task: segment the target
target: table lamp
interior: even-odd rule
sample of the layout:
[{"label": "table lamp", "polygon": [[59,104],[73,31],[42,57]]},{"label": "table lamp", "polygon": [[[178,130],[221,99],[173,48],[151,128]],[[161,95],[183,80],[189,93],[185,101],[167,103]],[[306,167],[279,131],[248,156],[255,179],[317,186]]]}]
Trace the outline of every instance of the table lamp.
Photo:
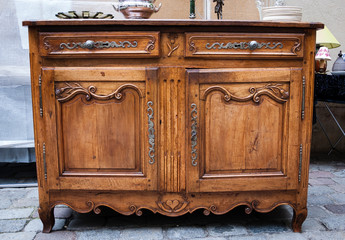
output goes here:
[{"label": "table lamp", "polygon": [[316,38],[316,44],[317,48],[323,47],[327,47],[329,49],[336,48],[342,45],[340,45],[340,44],[334,36],[326,26],[324,26],[324,29],[317,31]]},{"label": "table lamp", "polygon": [[317,53],[315,59],[315,60],[319,60],[319,68],[317,72],[324,73],[326,72],[327,66],[327,61],[330,61],[331,59],[329,52],[329,49],[326,47],[321,47]]},{"label": "table lamp", "polygon": [[[340,45],[340,44],[334,36],[326,26],[324,26],[324,29],[317,31],[316,36],[316,50],[319,51],[320,47],[326,47],[327,49],[328,55],[329,53],[328,49],[336,48],[342,45]],[[321,58],[314,58],[316,59],[315,64],[315,68],[316,72],[318,72],[325,73],[327,68],[327,60],[331,60],[329,55],[329,58],[321,60]]]}]

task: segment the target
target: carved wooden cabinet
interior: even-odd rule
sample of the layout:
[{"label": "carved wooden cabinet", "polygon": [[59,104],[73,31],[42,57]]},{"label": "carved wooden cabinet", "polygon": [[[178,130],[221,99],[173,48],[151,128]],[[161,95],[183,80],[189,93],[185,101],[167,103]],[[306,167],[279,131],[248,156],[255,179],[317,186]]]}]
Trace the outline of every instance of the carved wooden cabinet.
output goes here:
[{"label": "carved wooden cabinet", "polygon": [[294,231],[301,231],[301,226],[307,215],[307,192],[313,97],[313,77],[316,29],[324,26],[318,23],[288,23],[219,21],[91,20],[79,21],[70,20],[66,21],[32,21],[24,22],[29,28],[33,105],[40,205],[39,214],[44,226],[43,232],[50,232],[54,224],[53,210],[55,205],[64,204],[79,212],[100,212],[100,206],[107,206],[122,214],[129,215],[135,213],[140,216],[143,209],[169,216],[178,216],[204,208],[204,214],[223,214],[240,205],[245,205],[247,213],[254,211],[268,212],[280,205],[287,204],[295,210],[292,225]]}]

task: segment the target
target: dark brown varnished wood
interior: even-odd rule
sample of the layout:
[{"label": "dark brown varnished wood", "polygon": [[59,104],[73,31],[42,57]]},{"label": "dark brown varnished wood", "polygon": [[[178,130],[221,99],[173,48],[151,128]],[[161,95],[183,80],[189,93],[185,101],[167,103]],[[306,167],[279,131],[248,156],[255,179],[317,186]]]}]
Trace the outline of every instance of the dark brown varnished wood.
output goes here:
[{"label": "dark brown varnished wood", "polygon": [[131,20],[114,20],[109,19],[105,20],[41,20],[23,21],[23,26],[87,26],[98,25],[135,26],[142,26],[146,25],[153,26],[203,26],[207,27],[220,26],[225,26],[227,27],[232,26],[255,27],[261,27],[284,28],[306,28],[319,29],[323,28],[324,24],[317,22],[313,23],[305,22],[287,22],[253,21],[244,21],[224,20],[220,21],[216,20],[177,20],[173,19],[169,20],[142,19],[138,20],[133,19]]},{"label": "dark brown varnished wood", "polygon": [[[292,223],[293,231],[300,231],[306,217],[309,159],[312,118],[315,30],[324,26],[319,23],[295,23],[232,21],[132,20],[59,20],[55,21],[27,21],[22,24],[29,26],[31,72],[37,167],[40,205],[39,214],[44,226],[43,232],[50,232],[54,224],[53,206],[64,204],[79,212],[100,212],[100,206],[107,206],[122,214],[142,214],[142,208],[168,216],[177,216],[203,209],[204,214],[223,214],[240,205],[246,206],[246,214],[253,211],[268,212],[281,205],[291,205],[295,213]],[[243,39],[242,49],[209,49],[205,47],[209,43],[238,41]],[[248,50],[248,41],[258,40],[268,44],[267,48]],[[66,45],[75,42],[82,44],[89,40],[102,42],[95,48],[88,48],[83,45]],[[134,46],[122,48],[120,41],[130,41]],[[122,49],[108,45],[107,41],[115,41]],[[303,120],[301,114],[303,99],[305,108],[305,115]],[[267,42],[282,42],[277,48]],[[303,97],[303,78],[306,85]],[[195,36],[198,41],[188,41]]]}]

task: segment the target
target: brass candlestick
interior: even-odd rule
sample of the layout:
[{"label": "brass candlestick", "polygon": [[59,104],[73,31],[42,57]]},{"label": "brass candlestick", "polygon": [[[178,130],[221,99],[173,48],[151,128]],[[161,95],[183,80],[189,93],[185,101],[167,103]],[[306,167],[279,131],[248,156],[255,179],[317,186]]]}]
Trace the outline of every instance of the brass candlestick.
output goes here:
[{"label": "brass candlestick", "polygon": [[190,0],[190,13],[189,18],[191,19],[195,19],[196,18],[195,11],[195,0]]}]

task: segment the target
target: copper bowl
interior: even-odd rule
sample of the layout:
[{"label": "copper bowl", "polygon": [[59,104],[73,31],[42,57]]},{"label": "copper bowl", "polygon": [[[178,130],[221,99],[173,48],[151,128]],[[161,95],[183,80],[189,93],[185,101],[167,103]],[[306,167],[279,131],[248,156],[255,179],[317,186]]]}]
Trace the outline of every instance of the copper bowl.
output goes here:
[{"label": "copper bowl", "polygon": [[155,11],[150,8],[144,7],[129,7],[127,8],[119,11],[123,14],[126,19],[147,19],[151,17],[151,16],[154,12]]},{"label": "copper bowl", "polygon": [[154,0],[138,0],[127,2],[123,0],[122,1],[120,0],[121,1],[117,5],[113,5],[115,11],[121,12],[124,16],[125,18],[130,19],[148,19],[154,13],[159,11],[161,7],[160,3],[158,7],[155,7],[153,3],[156,1]]}]

